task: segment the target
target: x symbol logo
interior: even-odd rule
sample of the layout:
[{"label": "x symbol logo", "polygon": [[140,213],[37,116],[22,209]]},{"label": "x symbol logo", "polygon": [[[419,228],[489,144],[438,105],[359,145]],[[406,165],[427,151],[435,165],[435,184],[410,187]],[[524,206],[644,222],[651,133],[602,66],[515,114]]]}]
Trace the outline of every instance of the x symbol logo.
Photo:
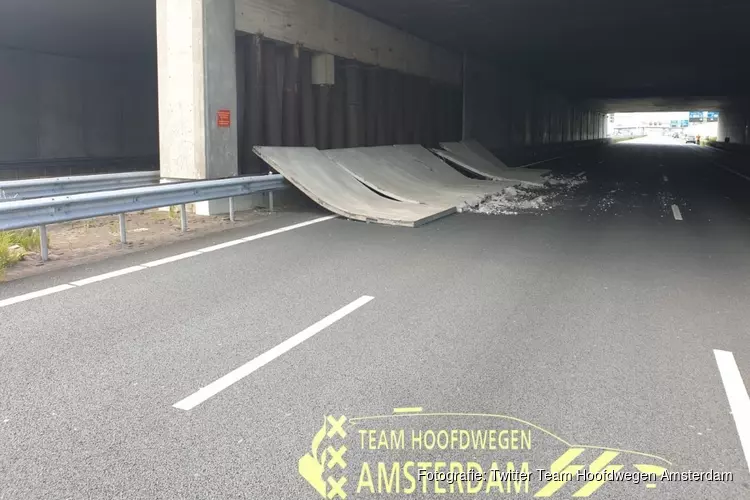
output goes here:
[{"label": "x symbol logo", "polygon": [[338,451],[331,446],[327,447],[327,451],[331,458],[328,463],[328,468],[331,469],[338,464],[342,469],[345,469],[347,464],[343,459],[343,455],[347,450],[346,446],[342,445]]},{"label": "x symbol logo", "polygon": [[348,480],[344,477],[337,481],[332,477],[328,477],[327,481],[331,489],[328,494],[328,499],[333,499],[337,497],[337,496],[342,499],[346,499],[347,497],[346,493],[343,491],[343,487]]},{"label": "x symbol logo", "polygon": [[338,420],[333,418],[332,416],[328,416],[327,420],[331,427],[327,434],[328,438],[334,437],[337,433],[341,438],[345,438],[347,434],[343,427],[343,426],[346,421],[346,416],[341,416]]}]

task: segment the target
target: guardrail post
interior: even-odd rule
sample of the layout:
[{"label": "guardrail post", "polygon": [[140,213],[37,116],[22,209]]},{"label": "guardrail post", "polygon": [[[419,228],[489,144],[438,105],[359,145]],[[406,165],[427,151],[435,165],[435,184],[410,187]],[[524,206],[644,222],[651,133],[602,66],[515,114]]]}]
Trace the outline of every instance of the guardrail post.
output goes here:
[{"label": "guardrail post", "polygon": [[120,237],[121,244],[125,245],[127,243],[126,226],[126,222],[125,215],[125,213],[118,214],[119,219]]},{"label": "guardrail post", "polygon": [[[269,191],[269,211],[272,212],[274,211],[274,196],[273,191]],[[272,175],[274,173],[271,171],[269,171],[268,175]]]},{"label": "guardrail post", "polygon": [[46,225],[40,225],[39,228],[40,235],[40,239],[41,255],[42,261],[46,262],[49,256],[48,245],[48,241],[47,234]]},{"label": "guardrail post", "polygon": [[229,212],[230,220],[231,222],[235,222],[234,200],[234,199],[235,198],[231,197],[229,199]]},{"label": "guardrail post", "polygon": [[181,225],[181,232],[184,233],[187,231],[187,218],[186,207],[185,203],[180,205]]}]

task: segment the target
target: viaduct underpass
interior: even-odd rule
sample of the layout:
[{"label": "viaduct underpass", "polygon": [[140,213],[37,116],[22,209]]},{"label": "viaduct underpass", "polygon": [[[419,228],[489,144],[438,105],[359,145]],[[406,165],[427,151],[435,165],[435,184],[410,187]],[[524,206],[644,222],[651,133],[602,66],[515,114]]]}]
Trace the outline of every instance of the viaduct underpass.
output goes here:
[{"label": "viaduct underpass", "polygon": [[[178,218],[161,225],[174,236],[166,245],[119,247],[114,221],[103,219],[106,252],[74,260],[59,232],[52,232],[51,261],[26,258],[0,282],[0,499],[100,498],[271,499],[486,496],[628,499],[750,499],[750,286],[750,143],[750,70],[742,57],[750,50],[748,1],[351,0],[0,0],[0,179],[157,169],[164,182],[268,174],[273,151],[312,150],[329,163],[355,158],[350,181],[369,197],[400,206],[429,206],[404,189],[410,175],[361,180],[373,157],[411,156],[411,174],[423,166],[458,194],[483,196],[416,230],[354,221],[308,203],[265,209],[269,199],[258,194],[235,202],[248,224],[228,220],[226,200],[197,203],[195,210],[223,227],[218,232],[180,231]],[[708,147],[663,134],[615,143],[607,137],[608,113],[687,110],[719,111],[718,142]],[[467,166],[445,158],[471,152]],[[299,161],[300,170],[317,173],[312,162]]]}]

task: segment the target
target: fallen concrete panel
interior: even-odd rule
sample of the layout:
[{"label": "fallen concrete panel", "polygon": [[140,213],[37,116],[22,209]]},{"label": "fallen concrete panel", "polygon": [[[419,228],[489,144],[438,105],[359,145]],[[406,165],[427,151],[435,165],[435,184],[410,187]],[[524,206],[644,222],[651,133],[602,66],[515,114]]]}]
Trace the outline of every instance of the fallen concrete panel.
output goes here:
[{"label": "fallen concrete panel", "polygon": [[462,142],[468,150],[496,166],[503,169],[509,169],[510,167],[503,162],[499,158],[494,155],[475,139],[470,139],[462,141]]},{"label": "fallen concrete panel", "polygon": [[389,161],[412,173],[418,177],[424,177],[426,182],[435,183],[448,188],[466,190],[470,192],[497,192],[508,186],[513,185],[513,182],[473,179],[462,174],[427,149],[420,145],[397,145],[395,146],[381,146],[367,149],[376,151]]},{"label": "fallen concrete panel", "polygon": [[397,151],[412,157],[420,164],[424,166],[438,179],[442,182],[453,185],[488,186],[494,185],[502,181],[478,179],[470,178],[461,173],[441,158],[429,150],[420,145],[416,144],[414,145],[396,145],[391,147]]},{"label": "fallen concrete panel", "polygon": [[496,157],[476,140],[466,140],[461,142],[440,143],[441,147],[447,151],[461,158],[471,161],[478,166],[488,164],[488,168],[498,169],[502,171],[508,171],[513,172],[523,170],[534,172],[540,175],[545,175],[551,171],[548,169],[533,169],[522,167],[513,168],[509,167]]},{"label": "fallen concrete panel", "polygon": [[354,220],[400,226],[415,227],[456,212],[454,207],[437,207],[420,204],[403,203],[385,198],[368,189],[345,170],[325,156],[321,151],[311,147],[277,147],[255,146],[254,152],[299,189],[321,206],[335,213]]},{"label": "fallen concrete panel", "polygon": [[484,188],[473,186],[458,186],[443,182],[435,178],[430,171],[422,166],[412,157],[402,154],[389,145],[384,147],[355,148],[324,151],[326,155],[365,185],[389,197],[408,203],[420,203],[442,207],[456,207],[463,204],[476,202],[490,194],[494,194],[511,184],[507,183],[492,183],[492,187]]},{"label": "fallen concrete panel", "polygon": [[513,180],[524,184],[540,186],[544,185],[544,180],[540,174],[536,172],[525,170],[501,170],[492,165],[487,162],[481,161],[474,158],[468,159],[460,155],[437,149],[434,149],[435,154],[456,165],[472,173],[494,180]]},{"label": "fallen concrete panel", "polygon": [[[487,150],[477,141],[472,139],[462,141],[459,143],[445,143],[445,145],[441,144],[447,151],[466,157],[467,159],[472,156],[477,157],[489,162],[503,170],[508,170],[511,168]],[[460,150],[455,147],[460,145]]]}]

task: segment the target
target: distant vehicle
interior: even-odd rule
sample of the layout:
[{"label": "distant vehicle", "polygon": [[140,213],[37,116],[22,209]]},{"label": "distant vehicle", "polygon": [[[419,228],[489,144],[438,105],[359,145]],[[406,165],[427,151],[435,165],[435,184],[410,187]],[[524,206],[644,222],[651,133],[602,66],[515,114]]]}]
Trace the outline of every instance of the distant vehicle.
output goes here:
[{"label": "distant vehicle", "polygon": [[696,138],[694,135],[686,134],[685,137],[685,143],[691,143],[696,144]]}]

